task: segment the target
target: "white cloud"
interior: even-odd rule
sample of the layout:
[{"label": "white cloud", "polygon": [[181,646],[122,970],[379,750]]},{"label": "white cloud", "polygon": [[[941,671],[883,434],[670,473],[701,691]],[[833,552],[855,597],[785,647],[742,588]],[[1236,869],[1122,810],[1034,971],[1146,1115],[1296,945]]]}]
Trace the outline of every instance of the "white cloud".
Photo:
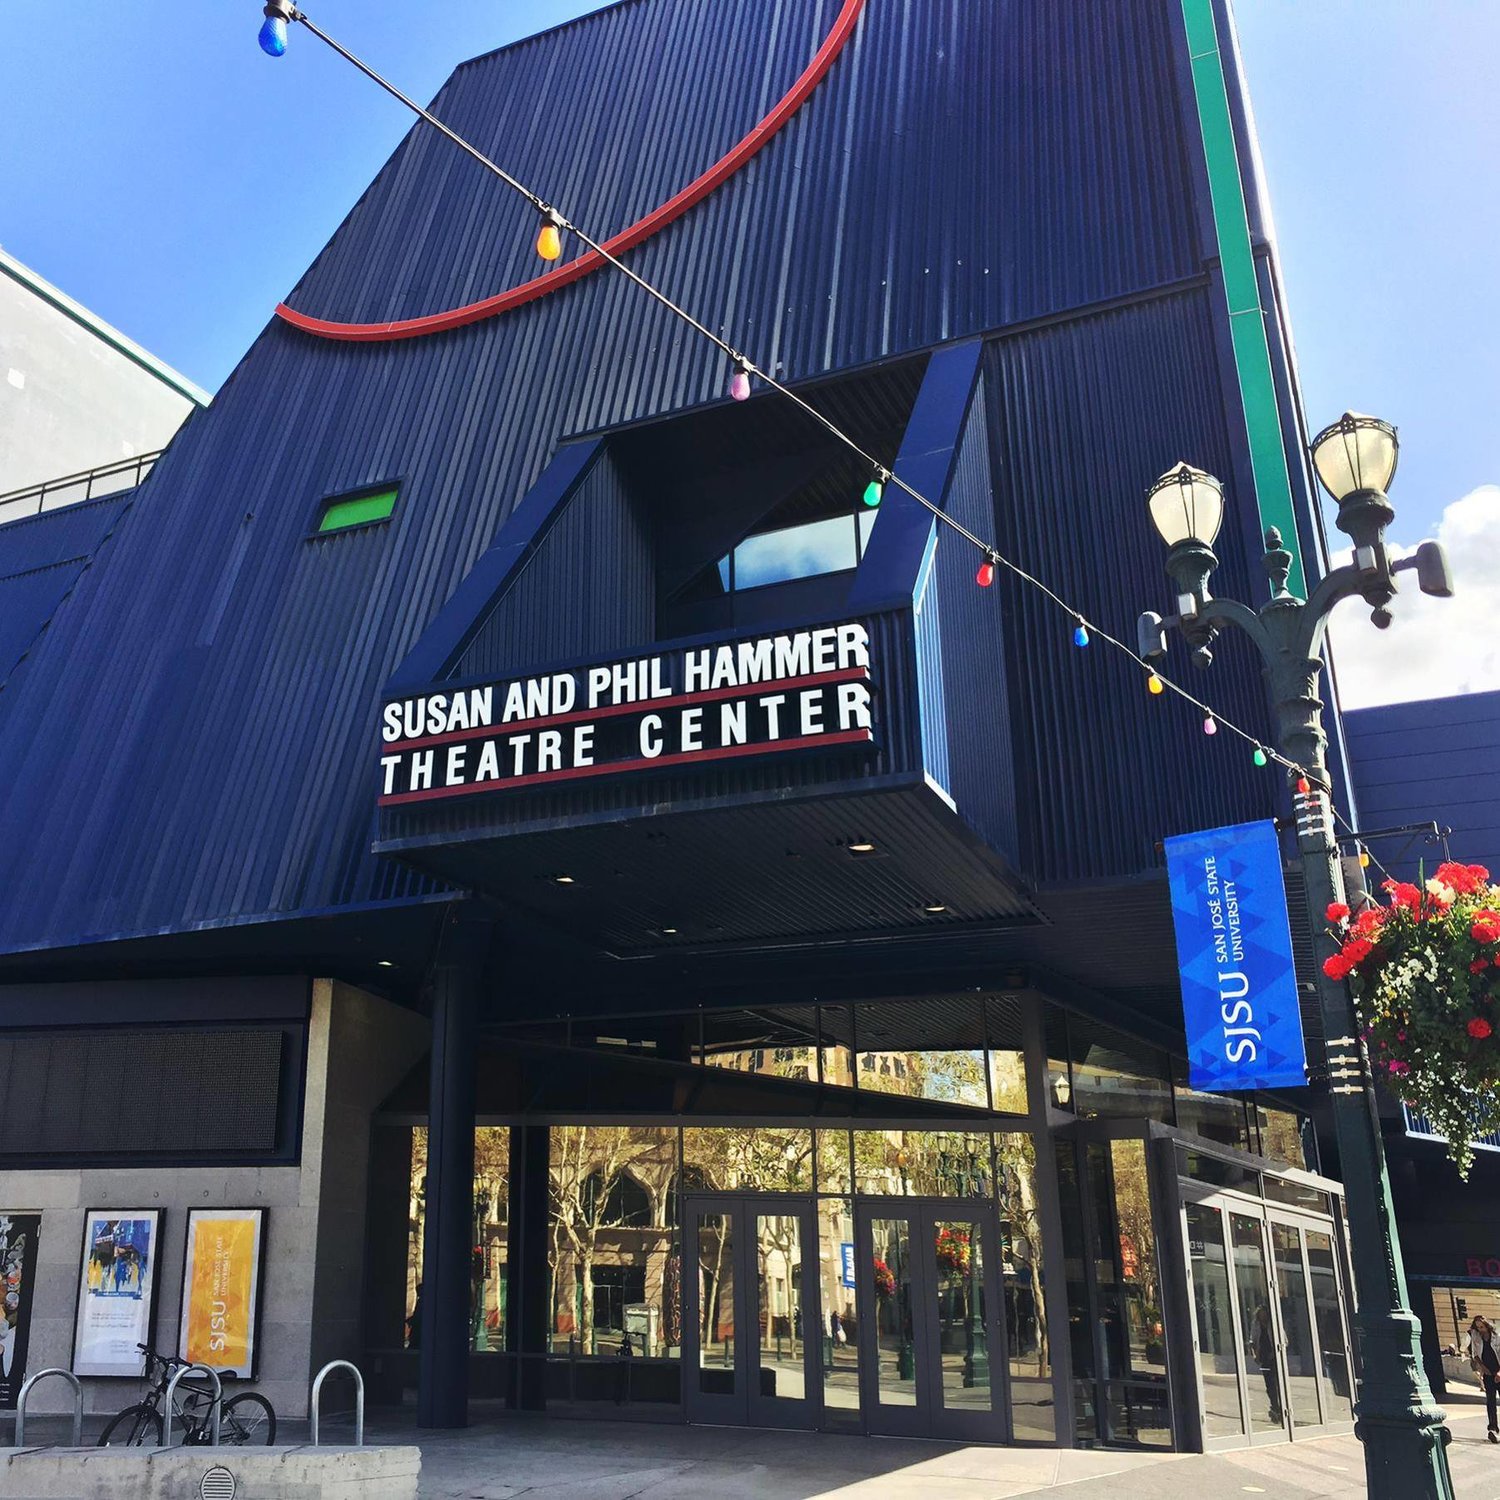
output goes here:
[{"label": "white cloud", "polygon": [[[1342,708],[1350,709],[1500,688],[1500,484],[1483,484],[1445,508],[1435,536],[1446,549],[1455,584],[1455,597],[1445,600],[1421,594],[1411,571],[1399,575],[1400,592],[1390,605],[1395,621],[1381,632],[1370,622],[1368,609],[1357,600],[1340,605],[1330,629]],[[1350,561],[1347,550],[1334,561]]]}]

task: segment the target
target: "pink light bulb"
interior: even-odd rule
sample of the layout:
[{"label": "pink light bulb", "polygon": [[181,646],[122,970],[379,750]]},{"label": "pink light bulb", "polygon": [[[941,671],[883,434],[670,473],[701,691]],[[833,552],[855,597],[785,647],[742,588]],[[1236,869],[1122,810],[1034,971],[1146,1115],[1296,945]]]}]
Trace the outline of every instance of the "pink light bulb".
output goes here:
[{"label": "pink light bulb", "polygon": [[748,370],[742,365],[738,365],[732,376],[729,389],[732,399],[738,402],[742,402],[749,399],[751,392],[751,384]]}]

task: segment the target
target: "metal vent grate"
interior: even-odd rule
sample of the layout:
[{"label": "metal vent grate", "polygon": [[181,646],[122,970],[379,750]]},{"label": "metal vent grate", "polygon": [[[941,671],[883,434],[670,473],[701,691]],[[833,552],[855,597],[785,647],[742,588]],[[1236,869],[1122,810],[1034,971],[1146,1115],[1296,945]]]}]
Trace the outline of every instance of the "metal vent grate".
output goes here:
[{"label": "metal vent grate", "polygon": [[200,1500],[234,1500],[237,1490],[237,1483],[231,1472],[226,1468],[216,1465],[205,1473],[200,1481],[199,1490]]}]

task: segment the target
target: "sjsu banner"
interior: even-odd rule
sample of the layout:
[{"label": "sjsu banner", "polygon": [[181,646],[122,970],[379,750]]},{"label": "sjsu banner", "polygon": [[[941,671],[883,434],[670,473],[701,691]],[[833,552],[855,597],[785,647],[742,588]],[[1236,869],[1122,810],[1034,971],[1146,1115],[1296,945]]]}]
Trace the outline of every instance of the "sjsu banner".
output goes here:
[{"label": "sjsu banner", "polygon": [[1267,820],[1170,838],[1165,841],[1176,937],[1192,1088],[1217,1092],[1303,1085],[1306,1081],[1305,1056],[1279,843],[1273,823]]}]

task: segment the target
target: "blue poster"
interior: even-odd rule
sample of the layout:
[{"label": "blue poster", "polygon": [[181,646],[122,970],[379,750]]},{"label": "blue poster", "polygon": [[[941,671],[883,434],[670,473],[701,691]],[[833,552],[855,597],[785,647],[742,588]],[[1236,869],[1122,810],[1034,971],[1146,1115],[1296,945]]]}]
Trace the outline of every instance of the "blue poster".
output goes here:
[{"label": "blue poster", "polygon": [[1305,1056],[1279,843],[1273,823],[1267,820],[1170,838],[1165,841],[1192,1087],[1215,1092],[1296,1086],[1306,1083]]},{"label": "blue poster", "polygon": [[852,1242],[841,1242],[840,1246],[842,1275],[842,1285],[848,1288],[855,1288],[855,1248]]}]

